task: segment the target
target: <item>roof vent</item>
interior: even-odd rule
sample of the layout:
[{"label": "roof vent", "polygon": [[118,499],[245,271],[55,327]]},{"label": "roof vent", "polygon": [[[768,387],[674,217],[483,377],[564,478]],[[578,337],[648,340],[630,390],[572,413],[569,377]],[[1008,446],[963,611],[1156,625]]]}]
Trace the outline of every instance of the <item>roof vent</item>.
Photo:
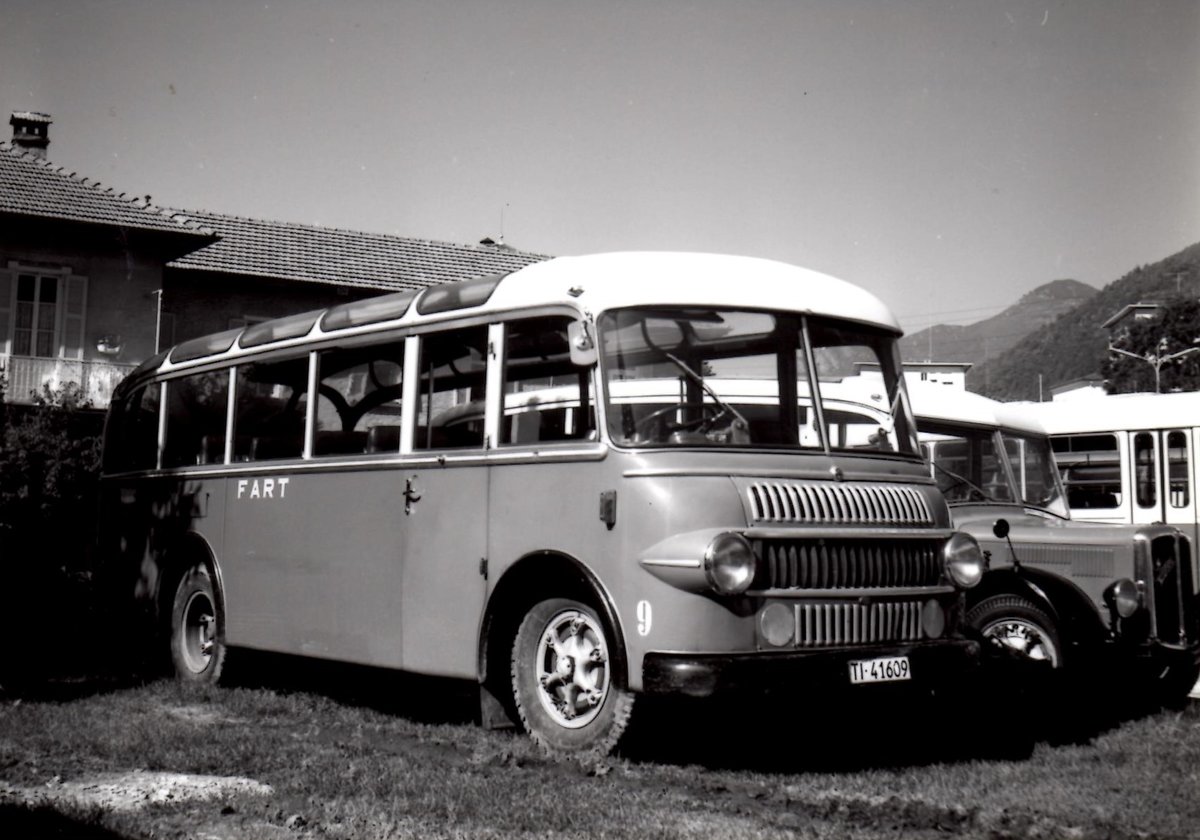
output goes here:
[{"label": "roof vent", "polygon": [[15,111],[11,113],[10,124],[13,128],[13,135],[12,140],[13,146],[38,159],[46,159],[46,150],[49,144],[48,127],[52,122],[51,115],[37,112]]}]

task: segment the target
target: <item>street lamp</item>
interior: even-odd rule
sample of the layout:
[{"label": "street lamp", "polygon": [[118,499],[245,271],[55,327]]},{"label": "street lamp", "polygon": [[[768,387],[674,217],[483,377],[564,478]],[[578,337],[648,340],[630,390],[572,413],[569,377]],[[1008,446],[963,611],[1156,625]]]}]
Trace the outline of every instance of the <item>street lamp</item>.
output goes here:
[{"label": "street lamp", "polygon": [[[1109,352],[1122,355],[1151,364],[1154,369],[1155,379],[1155,393],[1161,393],[1160,372],[1163,365],[1180,360],[1192,353],[1200,352],[1200,347],[1195,346],[1174,353],[1166,354],[1168,342],[1165,336],[1160,341],[1156,352],[1151,352],[1141,355],[1115,347],[1110,343],[1108,347]],[[1193,344],[1200,343],[1200,338],[1194,340]]]}]

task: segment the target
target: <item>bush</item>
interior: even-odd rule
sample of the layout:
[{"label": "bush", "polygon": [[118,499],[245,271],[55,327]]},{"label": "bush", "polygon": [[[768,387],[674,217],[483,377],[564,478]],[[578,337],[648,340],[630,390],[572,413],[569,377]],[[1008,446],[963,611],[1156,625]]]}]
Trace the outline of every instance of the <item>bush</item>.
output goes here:
[{"label": "bush", "polygon": [[102,645],[103,629],[95,624],[97,609],[92,586],[102,414],[89,406],[78,386],[71,382],[58,391],[46,387],[30,406],[5,404],[0,378],[0,569],[8,595],[2,626],[9,641],[0,654],[0,684],[13,681],[13,674],[47,673],[80,668],[92,646]]}]

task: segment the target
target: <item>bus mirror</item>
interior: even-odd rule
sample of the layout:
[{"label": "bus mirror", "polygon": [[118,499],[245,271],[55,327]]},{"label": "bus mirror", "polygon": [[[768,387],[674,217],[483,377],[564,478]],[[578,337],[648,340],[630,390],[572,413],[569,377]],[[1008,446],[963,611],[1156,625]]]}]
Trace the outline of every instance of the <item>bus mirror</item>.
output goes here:
[{"label": "bus mirror", "polygon": [[585,367],[594,365],[597,360],[597,349],[587,322],[583,321],[572,321],[568,327],[568,338],[571,362],[578,366]]},{"label": "bus mirror", "polygon": [[1008,536],[1010,529],[1008,521],[1002,518],[996,521],[993,526],[993,533],[997,538],[1004,539]]}]

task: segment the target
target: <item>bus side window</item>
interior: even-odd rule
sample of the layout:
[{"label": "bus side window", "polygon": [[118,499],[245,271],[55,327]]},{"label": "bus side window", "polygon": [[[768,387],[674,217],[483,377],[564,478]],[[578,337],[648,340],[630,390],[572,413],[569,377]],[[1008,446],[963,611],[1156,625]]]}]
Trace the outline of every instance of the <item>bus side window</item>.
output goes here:
[{"label": "bus side window", "polygon": [[1122,506],[1121,475],[1117,439],[1111,434],[1054,436],[1051,441],[1055,457],[1068,498],[1068,506],[1073,509],[1114,509]]},{"label": "bus side window", "polygon": [[583,368],[571,363],[567,329],[572,320],[564,315],[511,321],[505,327],[505,362],[501,438],[502,445],[513,445],[593,439],[596,435],[594,400],[589,388],[590,368]]},{"label": "bus side window", "polygon": [[276,362],[244,364],[237,367],[234,433],[234,460],[239,462],[301,457],[303,451],[307,396],[308,355]]},{"label": "bus side window", "polygon": [[131,470],[147,470],[157,468],[157,457],[160,384],[156,382],[141,387],[125,398],[113,413],[104,447],[105,459],[104,468],[106,472],[119,472]]},{"label": "bus side window", "polygon": [[1157,503],[1157,482],[1154,445],[1153,436],[1148,433],[1138,433],[1134,439],[1135,490],[1138,506],[1143,507],[1154,507]]},{"label": "bus side window", "polygon": [[399,450],[404,356],[404,342],[400,340],[347,349],[339,348],[321,352],[318,357],[318,376],[316,424],[313,454],[318,457],[330,455],[393,452]]},{"label": "bus side window", "polygon": [[1167,441],[1167,453],[1169,484],[1169,497],[1170,505],[1174,508],[1183,508],[1189,505],[1188,460],[1188,450],[1186,433],[1179,431],[1168,432]]},{"label": "bus side window", "polygon": [[415,450],[450,448],[482,448],[484,439],[484,408],[487,336],[488,330],[486,324],[423,335],[420,344],[420,383],[417,427],[413,444]]},{"label": "bus side window", "polygon": [[166,419],[166,438],[163,455],[163,467],[167,468],[203,464],[219,464],[224,462],[226,417],[228,404],[229,369],[222,369],[184,376],[167,382]]}]

